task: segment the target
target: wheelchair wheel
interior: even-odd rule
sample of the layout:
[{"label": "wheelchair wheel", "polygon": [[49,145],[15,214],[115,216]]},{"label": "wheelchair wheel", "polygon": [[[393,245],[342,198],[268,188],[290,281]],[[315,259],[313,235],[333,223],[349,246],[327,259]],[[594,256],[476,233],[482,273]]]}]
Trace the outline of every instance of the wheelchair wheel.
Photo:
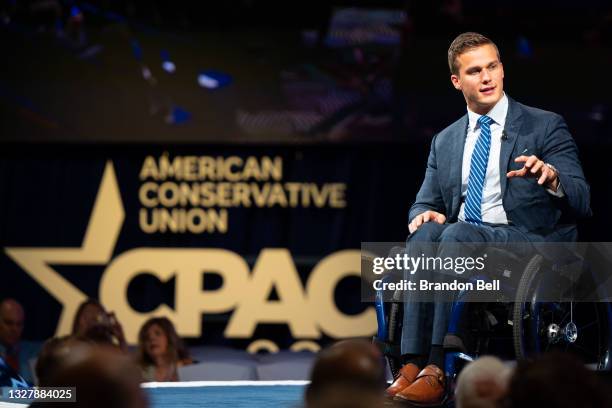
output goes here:
[{"label": "wheelchair wheel", "polygon": [[[401,331],[402,307],[402,303],[393,302],[390,307],[389,312],[388,337],[390,344],[397,344],[399,348],[401,341]],[[399,352],[397,352],[386,356],[392,376],[395,380],[399,376],[399,372],[402,367],[402,363]]]},{"label": "wheelchair wheel", "polygon": [[543,259],[539,254],[530,260],[520,281],[513,310],[513,331],[515,352],[517,359],[524,359],[537,354],[554,350],[570,352],[578,357],[585,363],[599,370],[612,370],[612,334],[612,308],[609,303],[599,302],[556,302],[542,301],[542,289],[557,277],[546,273],[543,268]]}]

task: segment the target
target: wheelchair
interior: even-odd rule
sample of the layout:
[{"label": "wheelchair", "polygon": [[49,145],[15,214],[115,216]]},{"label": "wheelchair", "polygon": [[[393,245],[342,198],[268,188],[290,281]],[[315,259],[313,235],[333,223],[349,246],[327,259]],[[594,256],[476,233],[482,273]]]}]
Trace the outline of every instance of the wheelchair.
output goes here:
[{"label": "wheelchair", "polygon": [[[551,301],[550,290],[567,277],[565,272],[583,261],[579,256],[572,255],[572,260],[559,264],[537,253],[525,260],[511,253],[503,253],[504,261],[493,268],[496,275],[513,287],[514,302],[502,302],[474,303],[466,301],[464,293],[459,293],[452,305],[450,322],[444,342],[445,354],[444,369],[449,390],[453,389],[457,375],[465,364],[485,354],[493,354],[504,358],[522,360],[553,350],[559,350],[573,353],[592,369],[612,371],[612,304],[608,302],[590,301],[569,302],[567,296],[559,297],[559,301]],[[397,377],[401,367],[400,348],[403,308],[401,293],[396,292],[392,302],[384,302],[382,293],[377,292],[375,302],[378,330],[374,340],[386,358],[393,377]],[[581,265],[581,279],[590,279],[588,269]],[[457,332],[470,339],[467,344],[459,337]],[[608,299],[607,293],[598,293],[599,299]],[[469,280],[482,279],[482,276],[475,276]]]}]

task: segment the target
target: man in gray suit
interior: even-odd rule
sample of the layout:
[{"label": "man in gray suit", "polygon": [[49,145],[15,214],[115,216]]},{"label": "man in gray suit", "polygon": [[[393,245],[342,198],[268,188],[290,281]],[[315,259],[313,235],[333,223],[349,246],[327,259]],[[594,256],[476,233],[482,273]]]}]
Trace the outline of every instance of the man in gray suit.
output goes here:
[{"label": "man in gray suit", "polygon": [[[523,105],[509,98],[503,91],[504,70],[497,47],[490,39],[476,33],[463,33],[453,41],[448,51],[448,60],[453,86],[463,93],[467,106],[467,114],[434,136],[422,185],[409,212],[409,226],[408,249],[417,242],[436,243],[469,242],[501,242],[576,241],[576,219],[590,215],[590,192],[579,161],[576,146],[562,117],[556,114]],[[426,305],[408,302],[404,306],[401,352],[406,363],[399,377],[387,391],[390,396],[423,404],[435,404],[444,398],[444,374],[440,368],[444,359],[443,342],[450,318],[450,304],[444,301]],[[419,365],[430,362],[421,372]]]}]

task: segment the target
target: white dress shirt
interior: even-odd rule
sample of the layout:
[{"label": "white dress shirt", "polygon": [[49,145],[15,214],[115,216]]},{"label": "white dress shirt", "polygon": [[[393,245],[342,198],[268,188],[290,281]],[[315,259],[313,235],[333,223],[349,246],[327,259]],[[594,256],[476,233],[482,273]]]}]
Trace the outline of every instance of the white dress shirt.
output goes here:
[{"label": "white dress shirt", "polygon": [[[505,124],[508,108],[508,99],[505,93],[497,103],[486,115],[493,119],[490,125],[491,135],[491,143],[482,197],[481,215],[483,222],[498,224],[508,224],[507,217],[502,203],[500,177],[500,162],[501,140]],[[480,133],[480,127],[477,120],[482,116],[468,109],[468,127],[463,154],[462,175],[461,195],[463,199],[460,208],[458,219],[465,222],[464,209],[472,154]]]}]

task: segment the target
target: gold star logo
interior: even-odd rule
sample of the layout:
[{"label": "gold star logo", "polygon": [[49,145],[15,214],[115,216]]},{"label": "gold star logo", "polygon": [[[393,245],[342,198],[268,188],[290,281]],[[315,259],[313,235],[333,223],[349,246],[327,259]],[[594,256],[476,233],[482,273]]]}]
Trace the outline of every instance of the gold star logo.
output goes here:
[{"label": "gold star logo", "polygon": [[112,162],[108,160],[105,169],[81,248],[65,248],[60,247],[52,248],[5,248],[6,254],[16,262],[27,273],[61,303],[63,307],[56,334],[57,336],[70,333],[73,318],[77,308],[87,297],[83,292],[73,285],[50,266],[54,264],[69,265],[103,265],[108,263],[111,258],[125,215],[118,185]]}]

